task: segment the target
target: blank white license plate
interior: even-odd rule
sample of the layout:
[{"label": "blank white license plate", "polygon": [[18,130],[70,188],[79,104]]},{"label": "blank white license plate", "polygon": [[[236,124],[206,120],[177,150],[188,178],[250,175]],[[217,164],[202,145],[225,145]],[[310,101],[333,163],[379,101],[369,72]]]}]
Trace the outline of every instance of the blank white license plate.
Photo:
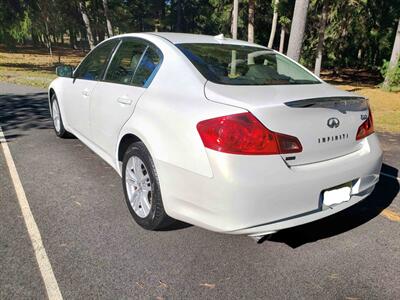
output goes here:
[{"label": "blank white license plate", "polygon": [[339,204],[346,201],[350,200],[351,192],[351,187],[349,186],[342,186],[342,187],[325,191],[324,190],[323,197],[323,204],[327,206],[330,206],[335,204]]}]

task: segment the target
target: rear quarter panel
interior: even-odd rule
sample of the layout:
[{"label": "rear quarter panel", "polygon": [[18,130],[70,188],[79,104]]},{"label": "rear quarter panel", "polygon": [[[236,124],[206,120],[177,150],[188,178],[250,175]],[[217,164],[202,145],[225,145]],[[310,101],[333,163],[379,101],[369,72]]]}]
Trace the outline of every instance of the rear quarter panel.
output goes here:
[{"label": "rear quarter panel", "polygon": [[[243,111],[244,110],[223,104],[209,102],[204,95],[204,87],[206,80],[180,51],[176,46],[164,39],[156,36],[148,39],[158,46],[163,53],[163,62],[155,78],[137,103],[134,113],[124,126],[120,134],[119,141],[125,135],[131,133],[136,135],[145,143],[157,165],[158,160],[208,177],[212,177],[212,172],[205,149],[196,128],[197,123],[202,120]],[[164,174],[159,174],[161,179]]]}]

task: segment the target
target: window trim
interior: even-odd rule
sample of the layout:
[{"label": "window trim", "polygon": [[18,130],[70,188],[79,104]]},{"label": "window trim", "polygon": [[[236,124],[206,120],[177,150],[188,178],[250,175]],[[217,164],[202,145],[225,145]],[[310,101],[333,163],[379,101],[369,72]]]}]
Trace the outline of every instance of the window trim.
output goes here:
[{"label": "window trim", "polygon": [[146,44],[146,47],[143,52],[138,62],[138,63],[135,68],[134,73],[129,84],[136,86],[133,84],[133,80],[140,65],[149,48],[149,46],[150,45]]},{"label": "window trim", "polygon": [[[119,44],[118,42],[118,47],[115,48],[111,57],[107,63],[107,66],[103,75],[99,81],[108,83],[134,87],[143,88],[147,89],[151,84],[162,64],[164,59],[164,55],[160,48],[153,43],[145,39],[137,37],[125,37],[121,38]],[[138,41],[143,43],[146,47],[141,56],[136,67],[130,83],[128,84],[109,81],[105,79],[113,58],[122,43],[127,41]],[[137,70],[145,55],[150,47],[151,46],[158,50],[160,54],[160,62],[149,77],[152,77],[151,81],[142,86],[138,85],[132,83]]]},{"label": "window trim", "polygon": [[107,63],[107,65],[104,71],[100,80],[98,81],[105,81],[105,77],[108,71],[112,61],[115,55],[122,44],[122,39],[119,39],[119,41],[116,47],[115,47],[111,56]]}]

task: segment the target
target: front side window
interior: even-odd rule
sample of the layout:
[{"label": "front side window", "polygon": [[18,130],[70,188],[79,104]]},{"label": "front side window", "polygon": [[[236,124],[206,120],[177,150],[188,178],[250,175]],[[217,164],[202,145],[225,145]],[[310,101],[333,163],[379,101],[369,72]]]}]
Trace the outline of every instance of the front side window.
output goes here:
[{"label": "front side window", "polygon": [[123,42],[118,49],[113,58],[108,69],[105,77],[105,81],[116,83],[125,84],[131,84],[132,80],[141,58],[143,54],[147,47],[147,45],[138,41],[134,40],[129,40]]},{"label": "front side window", "polygon": [[100,45],[93,50],[88,55],[79,66],[77,70],[74,73],[74,77],[78,79],[93,80],[100,80],[102,76],[108,61],[113,50],[116,45],[119,41],[117,40],[111,40]]},{"label": "front side window", "polygon": [[301,67],[283,56],[270,50],[259,47],[254,47],[237,45],[192,43],[190,44],[178,44],[177,46],[186,56],[206,79],[219,84],[236,85],[282,85],[305,84],[317,84],[321,82]]}]

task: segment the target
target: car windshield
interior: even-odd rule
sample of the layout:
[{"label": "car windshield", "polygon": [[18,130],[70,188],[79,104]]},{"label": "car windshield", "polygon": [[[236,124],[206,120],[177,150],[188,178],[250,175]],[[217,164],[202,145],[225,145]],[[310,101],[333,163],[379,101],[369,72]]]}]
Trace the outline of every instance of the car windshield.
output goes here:
[{"label": "car windshield", "polygon": [[300,66],[274,51],[259,47],[254,47],[237,45],[219,44],[185,43],[183,44],[177,44],[177,46],[187,57],[206,79],[219,84],[236,85],[282,85],[305,84],[317,84],[321,82]]}]

